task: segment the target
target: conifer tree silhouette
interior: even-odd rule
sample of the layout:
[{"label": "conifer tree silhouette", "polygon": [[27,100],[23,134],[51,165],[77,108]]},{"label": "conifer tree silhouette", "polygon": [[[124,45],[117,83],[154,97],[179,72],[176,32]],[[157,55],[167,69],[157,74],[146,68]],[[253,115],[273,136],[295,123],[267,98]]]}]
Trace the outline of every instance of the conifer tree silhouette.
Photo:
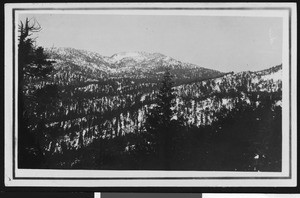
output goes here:
[{"label": "conifer tree silhouette", "polygon": [[[44,80],[50,75],[53,70],[53,62],[48,60],[44,52],[44,48],[35,46],[35,38],[32,37],[33,33],[41,31],[41,27],[36,20],[26,18],[24,22],[20,21],[18,28],[19,35],[18,52],[18,98],[19,96],[18,104],[19,118],[18,116],[19,124],[18,132],[19,144],[19,165],[25,167],[31,167],[33,164],[38,165],[42,160],[43,155],[41,147],[45,147],[37,140],[45,137],[44,133],[45,131],[45,113],[50,106],[53,106],[58,96],[58,89],[57,85],[46,84]],[[36,132],[32,132],[28,127],[30,124],[35,123],[40,130]],[[32,87],[31,85],[32,81],[39,82],[39,88]]]},{"label": "conifer tree silhouette", "polygon": [[157,98],[157,106],[151,110],[147,118],[146,127],[147,131],[153,135],[153,140],[155,144],[155,151],[159,158],[160,166],[168,170],[170,166],[170,158],[172,142],[171,140],[173,125],[172,118],[175,114],[174,110],[175,102],[176,95],[173,87],[174,83],[172,80],[172,76],[169,70],[167,69],[164,74],[159,91]]}]

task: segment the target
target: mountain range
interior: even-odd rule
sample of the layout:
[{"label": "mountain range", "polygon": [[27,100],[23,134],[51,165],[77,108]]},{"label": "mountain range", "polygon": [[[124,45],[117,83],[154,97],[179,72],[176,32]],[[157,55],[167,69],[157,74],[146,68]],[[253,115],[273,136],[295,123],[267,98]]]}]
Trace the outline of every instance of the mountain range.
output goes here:
[{"label": "mountain range", "polygon": [[[173,77],[174,84],[173,89],[176,94],[174,101],[172,121],[179,122],[184,129],[178,140],[185,142],[184,138],[192,134],[190,138],[195,146],[208,145],[203,156],[213,157],[216,148],[219,148],[219,144],[231,144],[232,140],[237,137],[243,139],[243,141],[237,140],[239,144],[244,145],[244,141],[248,142],[248,135],[255,136],[255,140],[249,142],[254,145],[266,134],[260,132],[269,127],[269,134],[273,133],[271,128],[274,123],[281,124],[275,119],[280,119],[282,100],[282,64],[259,71],[230,72],[226,73],[209,69],[193,64],[182,62],[171,57],[158,53],[136,52],[124,52],[115,54],[109,57],[92,52],[70,48],[52,48],[46,50],[49,60],[53,61],[54,71],[46,79],[28,78],[28,83],[24,89],[24,95],[29,98],[35,93],[40,93],[39,104],[30,100],[26,103],[28,128],[32,134],[38,134],[41,142],[41,151],[50,158],[46,165],[50,167],[60,167],[73,168],[81,163],[90,161],[97,164],[100,169],[113,168],[109,165],[105,166],[103,158],[97,162],[98,156],[111,157],[113,152],[118,161],[120,154],[126,156],[136,152],[136,148],[147,133],[147,117],[157,104],[157,96],[164,73],[168,69]],[[96,147],[101,154],[97,153],[85,159],[80,150],[94,151]],[[190,142],[177,144],[176,147],[189,146]],[[253,127],[262,127],[255,132],[251,132]],[[227,140],[223,141],[223,135],[228,133]],[[47,85],[53,86],[55,90],[47,89]],[[243,152],[238,161],[243,158],[247,152]],[[217,157],[221,158],[225,154],[221,152]],[[209,158],[212,163],[218,158]],[[231,129],[232,125],[236,127],[234,133]],[[196,154],[191,154],[190,158],[195,158]],[[235,149],[225,153],[230,153],[239,149]],[[146,147],[151,146],[146,140]],[[190,150],[183,155],[190,155]],[[256,150],[254,154],[249,159],[257,155]],[[200,164],[206,161],[204,157]],[[224,145],[225,149],[231,145]],[[245,127],[248,123],[251,127]],[[143,155],[149,151],[143,151]],[[276,157],[275,163],[279,163]],[[221,145],[220,151],[224,149]],[[50,93],[55,93],[53,97]],[[280,129],[280,125],[275,127]],[[278,143],[274,143],[275,148]],[[265,148],[264,143],[261,148]],[[69,155],[69,159],[64,158]]]},{"label": "mountain range", "polygon": [[70,70],[85,70],[92,78],[97,79],[100,75],[102,79],[109,78],[147,78],[147,79],[160,77],[167,68],[171,69],[175,79],[180,80],[185,80],[210,78],[222,75],[222,72],[205,68],[194,64],[182,62],[160,53],[136,52],[123,52],[115,54],[109,57],[100,55],[100,54],[83,50],[79,50],[71,48],[52,48],[47,50],[49,57],[57,62],[56,65],[57,70],[64,70],[66,66],[71,66]]}]

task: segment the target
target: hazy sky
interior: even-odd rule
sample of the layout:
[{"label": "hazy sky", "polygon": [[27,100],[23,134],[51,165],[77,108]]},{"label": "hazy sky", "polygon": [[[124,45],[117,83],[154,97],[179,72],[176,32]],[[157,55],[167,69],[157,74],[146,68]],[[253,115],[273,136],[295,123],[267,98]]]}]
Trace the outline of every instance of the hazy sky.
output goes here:
[{"label": "hazy sky", "polygon": [[241,17],[219,16],[161,16],[157,15],[147,16],[113,15],[88,15],[38,14],[36,15],[20,15],[20,19],[24,19],[24,17],[35,17],[42,27],[42,31],[35,34],[37,37],[37,44],[46,47],[71,47],[100,53],[101,55],[110,56],[116,53],[136,51],[157,52],[170,56],[178,60],[196,64],[205,67],[222,71],[261,70],[282,63],[282,18],[272,17]]}]

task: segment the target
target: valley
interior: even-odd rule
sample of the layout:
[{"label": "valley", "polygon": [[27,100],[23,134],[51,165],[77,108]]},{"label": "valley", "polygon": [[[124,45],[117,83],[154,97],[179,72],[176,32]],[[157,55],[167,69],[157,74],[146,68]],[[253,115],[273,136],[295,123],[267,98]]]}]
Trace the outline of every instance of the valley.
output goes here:
[{"label": "valley", "polygon": [[[156,155],[159,149],[155,138],[160,137],[152,134],[149,128],[149,118],[157,106],[163,81],[167,70],[172,78],[172,92],[175,96],[171,104],[172,116],[170,120],[177,128],[169,138],[173,155],[167,157],[170,162],[167,167],[171,170],[202,170],[281,171],[281,121],[282,85],[282,65],[275,66],[261,71],[246,71],[237,73],[231,72],[225,73],[176,60],[160,53],[133,52],[115,54],[110,57],[106,57],[96,53],[70,48],[53,48],[45,50],[49,60],[53,62],[54,70],[47,78],[42,80],[32,77],[27,77],[23,89],[27,130],[34,134],[39,145],[39,149],[27,148],[29,155],[42,155],[40,167],[45,168],[116,169],[161,169],[166,166],[161,164]],[[38,98],[38,101],[31,100],[32,97]]]}]

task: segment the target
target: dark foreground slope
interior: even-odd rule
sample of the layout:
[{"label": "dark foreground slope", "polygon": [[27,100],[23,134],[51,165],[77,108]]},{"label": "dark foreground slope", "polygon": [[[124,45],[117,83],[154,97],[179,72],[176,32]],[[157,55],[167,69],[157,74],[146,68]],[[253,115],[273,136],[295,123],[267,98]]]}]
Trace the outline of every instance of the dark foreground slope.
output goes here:
[{"label": "dark foreground slope", "polygon": [[[28,108],[28,127],[35,136],[40,148],[28,148],[28,156],[19,156],[19,168],[69,168],[92,169],[134,169],[209,170],[272,171],[281,171],[281,75],[282,65],[258,72],[246,72],[225,74],[193,65],[181,62],[160,54],[138,53],[120,53],[107,58],[94,53],[71,49],[51,49],[51,58],[56,61],[56,70],[47,81],[39,82],[29,78],[27,89],[27,93],[53,83],[57,85],[59,92],[57,97],[45,98],[46,103],[41,110],[36,104],[26,104],[34,108]],[[147,117],[155,106],[157,93],[161,79],[166,68],[173,74],[175,83],[174,88],[177,96],[174,101],[174,114],[172,119],[175,124],[170,140],[172,147],[167,168],[158,158],[153,137],[147,130]],[[28,164],[28,157],[36,158],[40,159]],[[44,120],[37,117],[42,112]]]}]

